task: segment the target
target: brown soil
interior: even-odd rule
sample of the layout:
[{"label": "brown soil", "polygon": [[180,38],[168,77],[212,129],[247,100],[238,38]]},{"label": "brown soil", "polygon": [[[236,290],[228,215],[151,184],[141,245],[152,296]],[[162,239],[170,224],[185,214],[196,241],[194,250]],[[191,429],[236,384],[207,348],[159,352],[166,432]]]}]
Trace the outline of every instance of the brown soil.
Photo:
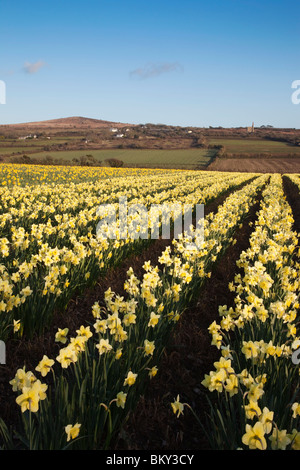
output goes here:
[{"label": "brown soil", "polygon": [[287,176],[283,176],[283,185],[284,189],[287,199],[287,201],[291,207],[293,213],[294,221],[294,230],[298,232],[299,236],[300,234],[300,194],[299,189]]},{"label": "brown soil", "polygon": [[300,158],[273,158],[268,159],[250,158],[234,158],[228,159],[216,158],[207,168],[208,171],[224,171],[243,172],[266,173],[278,173],[282,174],[287,173],[300,173]]}]

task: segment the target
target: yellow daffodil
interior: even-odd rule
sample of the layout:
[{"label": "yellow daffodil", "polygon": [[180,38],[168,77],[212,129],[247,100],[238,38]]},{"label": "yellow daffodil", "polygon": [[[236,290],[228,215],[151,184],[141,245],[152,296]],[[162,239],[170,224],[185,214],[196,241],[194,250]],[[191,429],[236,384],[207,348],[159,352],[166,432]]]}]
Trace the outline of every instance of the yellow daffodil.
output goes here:
[{"label": "yellow daffodil", "polygon": [[153,355],[153,354],[155,347],[154,341],[150,341],[146,339],[144,342],[144,347],[145,355]]},{"label": "yellow daffodil", "polygon": [[271,446],[273,450],[286,450],[286,448],[291,442],[291,440],[286,430],[279,430],[275,427],[274,426],[273,432],[269,439],[271,442]]},{"label": "yellow daffodil", "polygon": [[124,385],[128,385],[131,386],[136,382],[137,374],[132,372],[133,371],[129,371],[127,375],[127,376],[124,381]]},{"label": "yellow daffodil", "polygon": [[291,409],[292,409],[293,413],[293,415],[292,413],[293,418],[297,418],[295,417],[300,416],[300,404],[298,402],[294,402]]},{"label": "yellow daffodil", "polygon": [[184,408],[184,404],[181,403],[179,395],[178,394],[176,400],[172,403],[171,404],[172,409],[174,414],[177,415],[177,419],[182,413],[183,415]]},{"label": "yellow daffodil", "polygon": [[21,408],[22,413],[28,410],[32,412],[37,412],[39,407],[39,398],[38,391],[30,387],[23,387],[22,392],[23,393],[16,398],[16,402]]},{"label": "yellow daffodil", "polygon": [[54,363],[54,360],[48,358],[47,355],[44,355],[42,359],[39,363],[35,370],[41,373],[42,376],[45,377],[47,375]]},{"label": "yellow daffodil", "polygon": [[62,329],[58,328],[58,331],[56,332],[55,339],[56,342],[62,342],[60,343],[65,344],[67,341],[67,337],[69,330],[68,328]]},{"label": "yellow daffodil", "polygon": [[70,425],[65,426],[65,431],[67,435],[67,442],[76,438],[79,434],[81,426],[81,424],[77,423],[74,425],[68,424]]},{"label": "yellow daffodil", "polygon": [[104,354],[112,350],[112,346],[109,342],[109,341],[102,338],[101,338],[99,343],[96,346],[99,352],[99,356],[100,355]]},{"label": "yellow daffodil", "polygon": [[300,450],[300,433],[297,429],[293,429],[291,433],[292,434],[288,434],[288,438],[290,439],[291,449],[296,450]]},{"label": "yellow daffodil", "polygon": [[62,368],[68,368],[70,364],[77,362],[77,354],[75,348],[74,348],[70,345],[66,347],[61,349],[58,356],[57,355],[56,360],[60,363]]},{"label": "yellow daffodil", "polygon": [[265,437],[265,432],[263,424],[260,422],[256,422],[254,426],[252,426],[248,424],[246,424],[246,431],[244,435],[242,437],[242,442],[251,449],[265,450],[267,447],[267,445]]},{"label": "yellow daffodil", "polygon": [[151,378],[155,377],[156,373],[157,375],[158,370],[157,366],[153,366],[149,371],[149,377]]},{"label": "yellow daffodil", "polygon": [[150,318],[148,324],[149,327],[155,327],[157,325],[160,318],[160,315],[156,314],[152,311],[150,314]]},{"label": "yellow daffodil", "polygon": [[14,325],[13,329],[14,333],[18,332],[19,331],[21,327],[21,323],[20,320],[14,320]]},{"label": "yellow daffodil", "polygon": [[261,410],[258,405],[257,402],[253,401],[250,401],[245,407],[246,418],[249,419],[259,418],[261,415]]},{"label": "yellow daffodil", "polygon": [[121,391],[117,395],[116,403],[117,407],[125,408],[126,398],[127,398],[127,394]]},{"label": "yellow daffodil", "polygon": [[259,418],[260,421],[264,426],[265,433],[268,434],[271,432],[273,425],[274,412],[269,410],[267,407],[264,407],[261,415]]}]

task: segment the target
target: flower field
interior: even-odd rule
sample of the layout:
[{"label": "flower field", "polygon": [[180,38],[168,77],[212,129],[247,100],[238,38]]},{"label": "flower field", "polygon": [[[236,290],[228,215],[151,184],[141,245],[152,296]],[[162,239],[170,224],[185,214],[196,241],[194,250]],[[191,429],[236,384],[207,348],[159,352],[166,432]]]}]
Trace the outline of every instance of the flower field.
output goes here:
[{"label": "flower field", "polygon": [[220,323],[213,322],[209,328],[212,338],[212,342],[220,351],[220,360],[214,363],[215,369],[208,374],[202,384],[212,392],[216,390],[218,394],[218,407],[214,406],[211,412],[214,446],[218,448],[238,448],[242,446],[251,449],[300,449],[299,416],[299,375],[297,353],[300,343],[298,330],[299,294],[299,264],[296,257],[299,253],[297,233],[293,232],[293,219],[290,207],[284,197],[280,175],[272,176],[270,183],[263,193],[263,201],[254,231],[251,236],[249,249],[241,254],[236,266],[241,269],[229,287],[236,295],[234,308],[229,308],[225,305],[219,307]]},{"label": "flower field", "polygon": [[[293,186],[296,204],[299,195],[300,175],[204,172],[171,170],[53,167],[2,165],[0,169],[0,269],[0,340],[6,347],[6,362],[0,366],[0,445],[2,449],[60,450],[65,449],[112,449],[134,419],[139,400],[147,396],[151,402],[151,391],[157,382],[164,389],[164,362],[167,349],[181,329],[187,311],[205,290],[215,296],[213,276],[232,248],[236,249],[235,272],[227,284],[228,302],[219,304],[214,317],[205,328],[211,350],[219,354],[218,360],[206,364],[211,370],[196,371],[202,392],[194,399],[176,380],[172,387],[177,393],[165,402],[167,420],[174,420],[174,428],[188,416],[209,447],[215,449],[300,449],[299,369],[296,358],[300,342],[298,327],[299,297],[299,252],[296,222],[284,188],[286,179]],[[158,217],[151,210],[155,207],[204,204],[204,219],[177,237],[150,236],[163,230],[163,213]],[[98,224],[114,213],[120,215],[120,201],[124,197],[129,205],[142,205],[146,213],[129,212],[125,231],[118,217],[105,226],[105,236],[97,232]],[[251,227],[246,249],[240,249],[236,236],[243,227]],[[94,299],[87,310],[82,306],[87,295]],[[171,215],[171,233],[176,223],[176,212]],[[120,266],[126,266],[125,276],[121,278]],[[75,315],[68,314],[71,305]],[[105,285],[100,294],[98,285]]]}]

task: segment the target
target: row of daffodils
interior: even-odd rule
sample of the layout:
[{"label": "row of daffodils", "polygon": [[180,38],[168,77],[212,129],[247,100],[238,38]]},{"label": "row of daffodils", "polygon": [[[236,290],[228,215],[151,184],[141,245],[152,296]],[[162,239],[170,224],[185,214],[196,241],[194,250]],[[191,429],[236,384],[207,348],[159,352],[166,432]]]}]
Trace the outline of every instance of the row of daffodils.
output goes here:
[{"label": "row of daffodils", "polygon": [[300,191],[300,175],[298,174],[290,174],[288,175],[284,175],[286,176],[297,186]]},{"label": "row of daffodils", "polygon": [[210,406],[206,426],[207,435],[212,447],[216,449],[295,449],[300,450],[300,414],[299,381],[300,338],[298,325],[299,321],[299,263],[296,259],[299,255],[297,233],[293,232],[293,215],[282,190],[282,180],[280,175],[272,175],[271,180],[263,192],[263,201],[251,236],[249,249],[242,253],[237,263],[237,272],[233,282],[229,284],[230,291],[234,292],[235,298],[234,306],[229,307],[225,305],[219,307],[220,323],[214,322],[209,327],[213,345],[220,350],[220,359],[214,363],[214,369],[206,375],[202,383],[208,392]]},{"label": "row of daffodils", "polygon": [[[63,311],[73,294],[91,285],[111,267],[116,265],[134,250],[144,247],[153,240],[148,234],[161,232],[162,221],[161,212],[155,217],[151,215],[151,208],[176,205],[180,208],[187,204],[206,204],[227,190],[253,179],[255,175],[230,174],[226,173],[220,176],[210,172],[199,173],[195,172],[156,173],[122,176],[118,173],[114,176],[76,183],[76,180],[60,184],[51,182],[20,187],[16,185],[0,187],[1,208],[0,215],[0,339],[5,341],[13,335],[31,337],[35,334],[40,334],[51,322],[54,311]],[[122,203],[127,211],[125,222],[120,216],[120,201],[125,201],[126,205]],[[171,216],[173,222],[176,218],[175,211]],[[141,205],[145,210],[139,212]],[[129,214],[131,206],[135,209]]]},{"label": "row of daffodils", "polygon": [[[158,266],[152,266],[150,262],[145,262],[143,278],[139,279],[130,267],[124,285],[126,297],[122,297],[110,289],[105,292],[105,297],[94,304],[92,311],[94,321],[78,328],[76,336],[70,336],[67,328],[62,324],[54,339],[60,347],[56,357],[41,357],[34,370],[27,371],[25,367],[19,369],[10,383],[20,410],[20,418],[17,428],[17,432],[14,436],[2,421],[0,427],[6,448],[51,449],[107,449],[150,381],[154,378],[159,368],[160,359],[172,330],[191,298],[210,274],[212,267],[230,244],[234,242],[234,234],[268,180],[267,174],[254,178],[241,188],[232,192],[215,214],[210,215],[200,221],[194,235],[186,234],[173,242],[173,248],[169,247],[161,254]],[[245,176],[234,179],[236,186],[248,180]],[[197,237],[197,231],[203,233],[204,237]]]},{"label": "row of daffodils", "polygon": [[141,176],[157,175],[168,172],[172,176],[176,175],[180,170],[137,169],[131,168],[90,167],[68,166],[54,166],[19,164],[2,164],[0,168],[0,185],[13,187],[18,186],[48,184],[50,181],[56,184],[75,182],[78,183],[112,178],[128,176],[138,178]]}]

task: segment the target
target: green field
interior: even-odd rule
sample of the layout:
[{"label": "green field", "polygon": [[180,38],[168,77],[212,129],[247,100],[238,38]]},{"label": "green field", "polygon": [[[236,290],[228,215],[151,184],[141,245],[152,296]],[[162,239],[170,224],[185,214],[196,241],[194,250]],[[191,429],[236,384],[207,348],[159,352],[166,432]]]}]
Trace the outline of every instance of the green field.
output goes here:
[{"label": "green field", "polygon": [[[123,161],[123,167],[150,168],[157,168],[168,169],[172,168],[183,169],[197,169],[206,168],[214,159],[217,153],[217,149],[190,148],[186,149],[109,149],[55,150],[51,150],[51,145],[63,143],[67,140],[58,137],[50,140],[42,139],[36,139],[20,142],[15,140],[10,142],[10,146],[6,146],[7,142],[0,144],[0,155],[15,155],[20,158],[23,155],[28,155],[33,163],[43,163],[48,157],[52,157],[55,163],[65,163],[80,164],[80,158],[90,155],[102,166],[109,166],[108,159],[115,159]],[[280,142],[255,138],[229,138],[219,137],[208,140],[210,145],[223,145],[225,148],[225,153],[240,158],[247,157],[262,157],[263,154],[270,157],[287,157],[292,155],[300,157],[300,147],[290,145],[284,142]],[[48,151],[44,149],[48,147]],[[77,162],[73,160],[77,158]]]},{"label": "green field", "polygon": [[300,156],[300,147],[290,145],[284,142],[273,141],[269,140],[257,139],[235,139],[217,138],[209,139],[209,143],[213,145],[225,145],[226,152],[235,154],[250,153],[248,154],[258,153],[256,154],[264,153],[268,153],[274,156],[281,155],[296,154]]},{"label": "green field", "polygon": [[18,153],[23,153],[33,151],[37,150],[36,149],[36,147],[26,145],[22,146],[18,145],[20,146],[1,147],[0,148],[0,156],[5,155],[10,155]]},{"label": "green field", "polygon": [[53,145],[57,145],[72,142],[76,142],[80,141],[84,137],[76,136],[76,138],[72,137],[51,137],[51,139],[43,138],[19,140],[21,139],[6,139],[0,140],[0,155],[9,155],[18,153],[29,152],[27,153],[39,151],[43,152],[45,147],[49,147]]},{"label": "green field", "polygon": [[91,150],[83,151],[83,150],[47,152],[41,152],[29,155],[33,159],[43,159],[49,155],[54,159],[62,159],[67,161],[71,161],[75,158],[79,158],[85,155],[91,155],[97,160],[103,162],[108,159],[112,158],[120,160],[124,162],[124,166],[154,168],[154,167],[167,168],[182,168],[193,169],[200,166],[206,166],[211,162],[215,154],[215,150],[199,149],[157,150],[148,149],[116,149],[112,150]]}]

